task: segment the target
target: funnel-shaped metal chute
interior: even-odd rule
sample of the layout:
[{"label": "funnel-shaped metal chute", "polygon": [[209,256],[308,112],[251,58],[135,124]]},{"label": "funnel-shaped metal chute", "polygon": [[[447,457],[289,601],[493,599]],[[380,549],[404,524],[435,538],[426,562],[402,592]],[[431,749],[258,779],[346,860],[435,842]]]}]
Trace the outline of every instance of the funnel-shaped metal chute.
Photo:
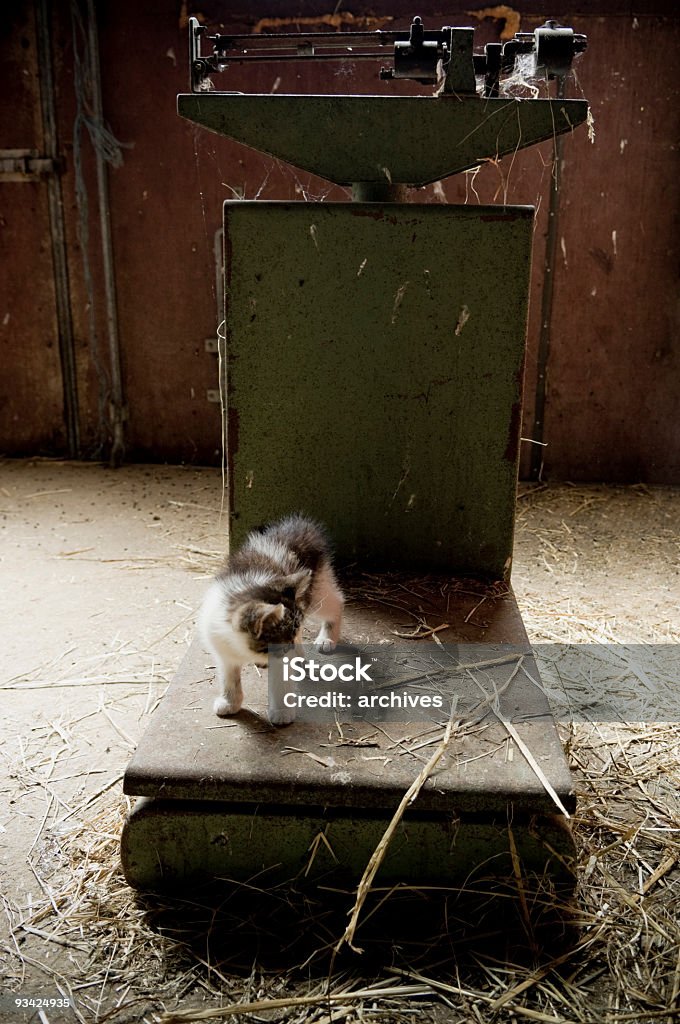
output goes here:
[{"label": "funnel-shaped metal chute", "polygon": [[271,95],[211,92],[177,96],[178,114],[208,129],[339,184],[373,182],[421,186],[567,132],[586,120],[589,106],[586,100],[482,99],[476,96]]}]

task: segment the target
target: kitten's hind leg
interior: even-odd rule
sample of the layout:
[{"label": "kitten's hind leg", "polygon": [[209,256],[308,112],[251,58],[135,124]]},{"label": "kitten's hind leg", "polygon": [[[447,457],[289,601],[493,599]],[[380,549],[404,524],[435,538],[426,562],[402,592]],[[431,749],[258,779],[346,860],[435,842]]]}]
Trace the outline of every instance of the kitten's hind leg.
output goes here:
[{"label": "kitten's hind leg", "polygon": [[236,714],[240,710],[243,700],[243,692],[241,682],[241,665],[222,665],[218,664],[217,673],[217,680],[222,693],[215,699],[213,707],[215,714],[222,717]]},{"label": "kitten's hind leg", "polygon": [[313,600],[310,612],[314,617],[322,622],[321,629],[314,642],[323,653],[329,653],[334,650],[340,638],[344,599],[331,568],[327,567],[319,572],[315,585]]}]

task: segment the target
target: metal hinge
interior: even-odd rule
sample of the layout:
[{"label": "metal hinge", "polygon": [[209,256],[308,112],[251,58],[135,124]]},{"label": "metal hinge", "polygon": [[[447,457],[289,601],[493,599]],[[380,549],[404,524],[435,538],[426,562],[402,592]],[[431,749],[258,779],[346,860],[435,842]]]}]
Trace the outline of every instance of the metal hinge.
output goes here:
[{"label": "metal hinge", "polygon": [[58,172],[58,162],[51,158],[41,155],[36,150],[22,149],[2,149],[0,153],[0,182],[23,181],[34,181]]},{"label": "metal hinge", "polygon": [[[220,343],[217,337],[204,340],[205,351],[214,354],[218,354],[220,349]],[[219,389],[208,389],[206,392],[206,399],[209,403],[222,404],[223,399]],[[223,387],[227,384],[223,376]]]}]

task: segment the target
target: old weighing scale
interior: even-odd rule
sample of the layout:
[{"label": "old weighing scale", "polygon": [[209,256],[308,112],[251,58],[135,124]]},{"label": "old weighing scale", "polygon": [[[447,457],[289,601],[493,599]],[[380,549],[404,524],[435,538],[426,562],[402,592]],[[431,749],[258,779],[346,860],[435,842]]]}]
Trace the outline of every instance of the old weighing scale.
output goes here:
[{"label": "old weighing scale", "polygon": [[[351,202],[227,201],[224,205],[228,458],[231,546],[238,545],[250,528],[292,510],[304,510],[329,526],[340,564],[351,564],[344,634],[353,643],[421,644],[428,632],[444,644],[472,644],[489,663],[509,651],[524,655],[520,672],[508,662],[484,677],[504,700],[455,737],[393,838],[376,882],[453,882],[480,874],[512,874],[508,845],[513,843],[527,871],[568,876],[574,849],[566,817],[575,804],[572,782],[510,584],[534,208],[405,203],[405,186],[422,186],[574,129],[588,117],[585,100],[503,97],[501,84],[521,55],[533,72],[563,81],[586,38],[552,23],[475,54],[471,28],[426,29],[416,17],[409,31],[208,37],[213,52],[202,56],[203,27],[190,19],[191,93],[177,97],[182,117],[353,190]],[[266,721],[266,680],[249,668],[245,676],[246,707],[233,719],[217,719],[212,712],[214,671],[194,643],[126,771],[124,789],[138,800],[123,830],[122,861],[129,884],[146,890],[215,876],[265,885],[292,877],[358,879],[397,807],[442,734],[433,722],[311,724],[303,721],[275,730]],[[379,78],[432,84],[429,95],[286,95],[212,91],[211,76],[251,61],[380,59],[392,61]]]}]

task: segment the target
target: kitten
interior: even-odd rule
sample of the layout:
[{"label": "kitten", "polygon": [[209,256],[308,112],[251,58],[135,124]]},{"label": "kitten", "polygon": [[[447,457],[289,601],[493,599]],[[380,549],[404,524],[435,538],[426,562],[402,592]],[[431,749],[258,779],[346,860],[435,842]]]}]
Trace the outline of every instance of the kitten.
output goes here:
[{"label": "kitten", "polygon": [[[236,714],[242,706],[241,668],[246,664],[266,665],[268,644],[296,644],[306,614],[323,623],[315,642],[325,653],[333,650],[339,639],[344,601],[333,572],[328,542],[321,527],[302,515],[293,515],[250,533],[242,547],[231,556],[225,569],[217,575],[206,595],[198,618],[198,627],[205,649],[215,657],[218,683],[221,692],[214,702],[214,712],[220,716]],[[269,719],[273,725],[282,725],[293,721],[296,712],[283,704],[284,692],[277,693],[269,683]]]}]

